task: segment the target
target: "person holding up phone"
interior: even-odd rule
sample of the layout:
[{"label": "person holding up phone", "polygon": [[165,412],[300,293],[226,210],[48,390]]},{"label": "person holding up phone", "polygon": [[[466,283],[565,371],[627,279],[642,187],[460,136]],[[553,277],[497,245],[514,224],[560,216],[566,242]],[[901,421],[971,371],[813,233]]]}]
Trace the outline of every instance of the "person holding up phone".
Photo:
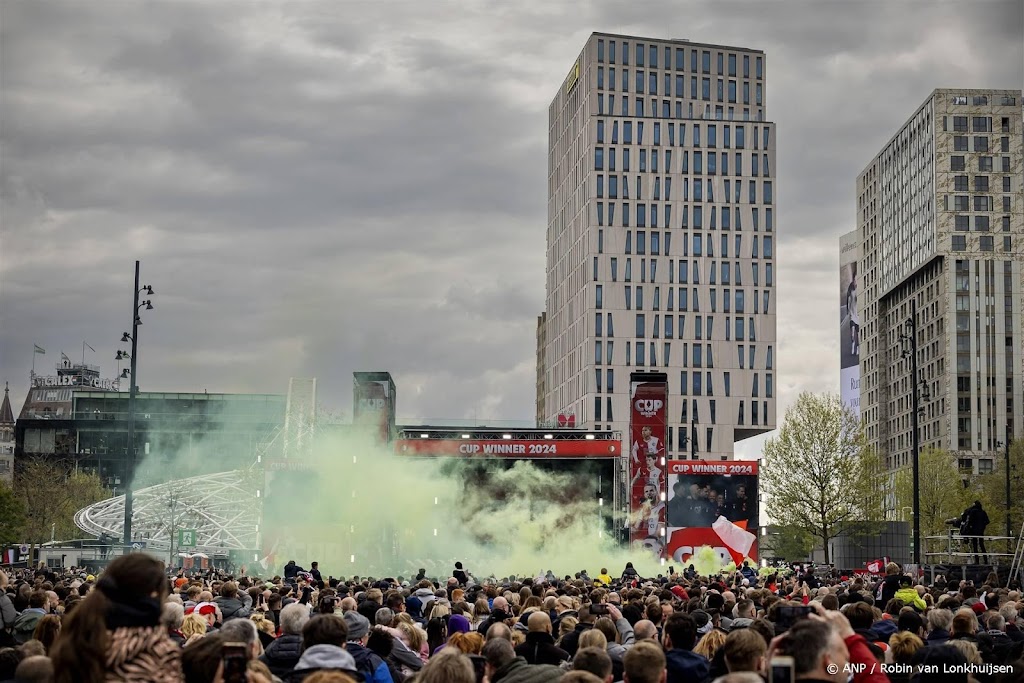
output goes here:
[{"label": "person holding up phone", "polygon": [[852,683],[889,683],[889,679],[882,670],[863,637],[855,633],[850,623],[840,611],[828,611],[818,603],[811,603],[815,613],[808,618],[800,620],[786,633],[773,639],[768,651],[768,665],[769,683],[788,683],[792,681],[846,683],[851,669],[855,671]]}]

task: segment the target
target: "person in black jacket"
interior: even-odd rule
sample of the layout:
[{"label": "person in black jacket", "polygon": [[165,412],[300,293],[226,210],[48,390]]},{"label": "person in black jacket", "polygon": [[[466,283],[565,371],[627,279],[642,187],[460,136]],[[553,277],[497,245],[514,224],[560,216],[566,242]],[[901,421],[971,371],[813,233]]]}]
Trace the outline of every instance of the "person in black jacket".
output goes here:
[{"label": "person in black jacket", "polygon": [[533,612],[527,620],[528,631],[525,643],[515,648],[516,655],[525,658],[528,664],[542,664],[559,665],[570,658],[569,653],[556,646],[552,634],[552,625],[549,616],[543,612]]},{"label": "person in black jacket", "polygon": [[455,562],[455,570],[452,575],[459,583],[461,585],[466,585],[468,582],[468,577],[467,573],[463,570],[463,566],[461,562]]},{"label": "person in black jacket", "polygon": [[259,659],[267,665],[273,675],[283,679],[291,673],[300,659],[302,652],[302,631],[310,617],[308,608],[299,604],[292,604],[281,611],[281,626],[282,634],[267,647]]},{"label": "person in black jacket", "polygon": [[980,536],[984,535],[985,530],[990,520],[983,508],[981,502],[976,500],[974,504],[963,512],[961,516],[961,526],[962,534],[969,536],[973,550],[975,563],[978,563],[979,545],[983,563],[987,563],[988,559],[984,541]]}]

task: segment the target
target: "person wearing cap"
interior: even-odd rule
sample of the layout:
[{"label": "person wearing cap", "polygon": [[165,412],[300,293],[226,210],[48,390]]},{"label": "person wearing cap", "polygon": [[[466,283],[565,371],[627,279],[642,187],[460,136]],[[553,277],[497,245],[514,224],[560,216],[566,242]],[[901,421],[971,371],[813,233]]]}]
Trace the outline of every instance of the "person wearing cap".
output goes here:
[{"label": "person wearing cap", "polygon": [[354,658],[357,671],[364,676],[366,683],[394,683],[393,679],[387,664],[382,658],[365,646],[369,638],[370,624],[369,620],[357,611],[351,611],[344,614],[343,619],[348,631],[346,651]]}]

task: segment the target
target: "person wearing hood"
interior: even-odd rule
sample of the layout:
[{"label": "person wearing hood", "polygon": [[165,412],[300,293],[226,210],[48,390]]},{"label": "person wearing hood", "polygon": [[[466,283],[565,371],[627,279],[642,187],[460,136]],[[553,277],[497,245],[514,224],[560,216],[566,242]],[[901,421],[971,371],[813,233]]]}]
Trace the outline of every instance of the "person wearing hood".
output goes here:
[{"label": "person wearing hood", "polygon": [[534,612],[529,615],[527,622],[528,632],[524,643],[515,648],[515,654],[525,659],[528,664],[548,664],[557,666],[570,659],[569,653],[556,646],[552,633],[552,624],[548,615],[543,612]]},{"label": "person wearing hood", "polygon": [[894,594],[895,599],[902,601],[904,605],[913,607],[917,612],[923,612],[927,609],[927,605],[913,586],[913,582],[910,576],[906,575],[899,576],[899,590]]},{"label": "person wearing hood", "polygon": [[235,618],[247,618],[251,615],[251,610],[247,608],[244,603],[239,597],[238,584],[233,581],[227,581],[220,587],[220,595],[213,601],[220,609],[222,617],[222,623]]},{"label": "person wearing hood", "polygon": [[708,680],[710,669],[709,661],[701,655],[694,653],[692,649],[696,643],[698,628],[697,623],[691,615],[676,612],[664,624],[663,645],[666,652],[667,668],[667,683],[702,683]]},{"label": "person wearing hood", "polygon": [[50,654],[54,667],[54,683],[112,683],[118,681],[146,681],[154,683],[178,683],[182,682],[181,650],[169,637],[160,622],[162,602],[168,593],[168,584],[161,561],[143,553],[131,553],[117,558],[109,565],[96,585],[66,618],[61,633]]},{"label": "person wearing hood", "polygon": [[347,651],[354,659],[357,671],[362,675],[366,683],[395,683],[387,663],[382,658],[365,646],[369,637],[370,623],[367,618],[355,611],[348,611],[343,617],[348,633]]},{"label": "person wearing hood", "polygon": [[517,656],[511,642],[503,638],[494,638],[484,645],[482,652],[485,662],[485,679],[493,683],[555,683],[561,679],[564,673],[560,667],[541,664],[531,665],[522,657]]},{"label": "person wearing hood", "polygon": [[639,575],[633,566],[632,562],[627,562],[620,579],[620,582],[624,584],[639,579]]},{"label": "person wearing hood", "polygon": [[30,594],[28,606],[14,621],[12,631],[14,639],[18,644],[23,644],[32,638],[36,625],[46,614],[47,596],[43,590],[35,590]]},{"label": "person wearing hood", "polygon": [[266,647],[265,652],[258,658],[267,665],[273,675],[283,678],[293,671],[301,658],[303,641],[302,632],[310,617],[308,609],[304,605],[294,604],[282,609],[281,616],[281,635]]},{"label": "person wearing hood", "polygon": [[345,649],[347,637],[346,621],[331,615],[315,615],[302,627],[302,653],[290,674],[281,678],[287,683],[300,683],[313,674],[319,671],[339,671],[361,679],[356,667],[355,658]]}]

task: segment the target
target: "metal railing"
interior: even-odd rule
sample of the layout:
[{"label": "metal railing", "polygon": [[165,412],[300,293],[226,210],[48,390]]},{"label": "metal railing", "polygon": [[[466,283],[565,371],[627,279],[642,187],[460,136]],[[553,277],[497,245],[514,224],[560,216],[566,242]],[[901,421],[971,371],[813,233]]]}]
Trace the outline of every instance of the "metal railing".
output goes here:
[{"label": "metal railing", "polygon": [[[986,559],[986,564],[994,562],[992,558],[1014,558],[1014,553],[1011,546],[1018,541],[1018,537],[999,535],[968,535],[962,534],[951,528],[945,535],[939,535],[927,536],[922,539],[926,550],[931,546],[932,550],[922,553],[931,563],[944,557],[946,563],[954,563],[959,559],[965,560],[972,558],[982,557]],[[978,540],[985,544],[985,551],[974,552],[971,540]],[[994,549],[1006,542],[1006,550],[1000,553]],[[944,548],[940,550],[933,550],[937,547]]]}]

